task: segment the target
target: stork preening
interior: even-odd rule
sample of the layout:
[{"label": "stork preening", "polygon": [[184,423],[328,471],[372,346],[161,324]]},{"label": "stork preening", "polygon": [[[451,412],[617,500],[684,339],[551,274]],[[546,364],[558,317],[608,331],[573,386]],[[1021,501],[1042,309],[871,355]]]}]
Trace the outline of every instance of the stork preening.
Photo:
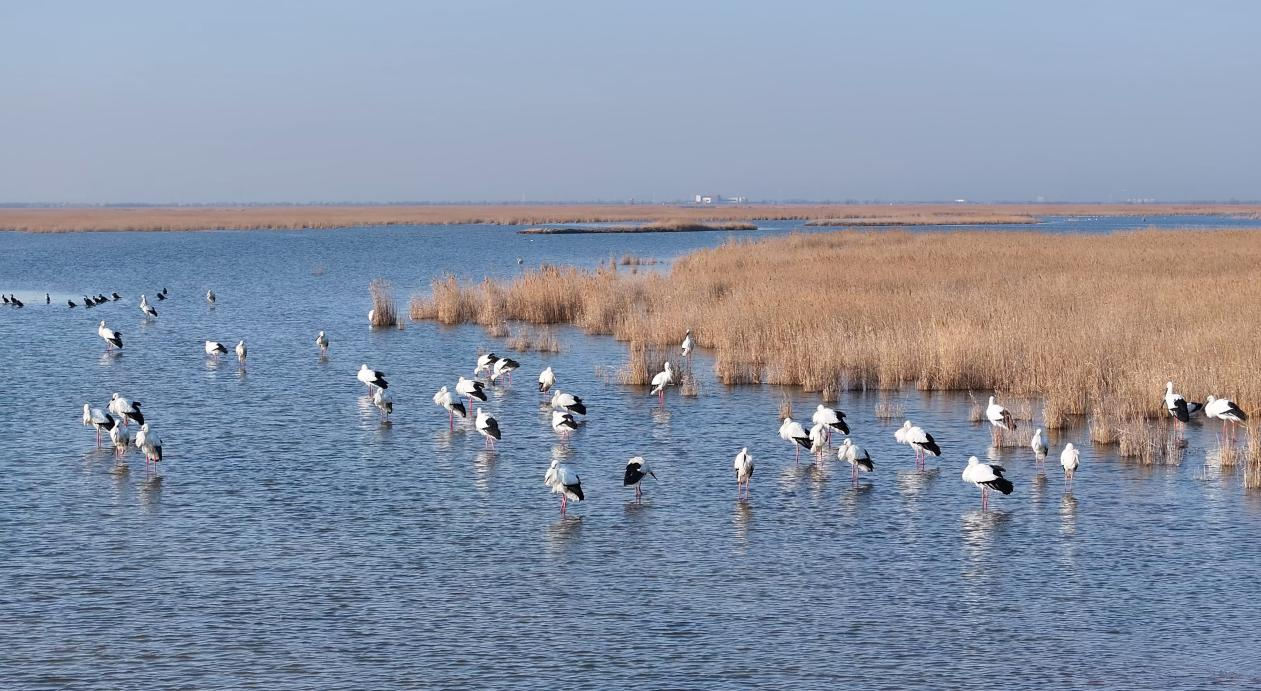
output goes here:
[{"label": "stork preening", "polygon": [[476,412],[475,426],[477,430],[484,438],[486,446],[493,450],[495,447],[495,442],[502,438],[500,429],[496,418],[488,414],[482,409],[478,408]]},{"label": "stork preening", "polygon": [[665,361],[663,370],[655,375],[651,380],[652,389],[650,393],[658,396],[660,404],[664,406],[666,387],[674,384],[674,377],[670,361]]},{"label": "stork preening", "polygon": [[1043,430],[1038,427],[1031,441],[1030,446],[1035,455],[1035,465],[1041,465],[1044,461],[1049,449],[1043,437]]},{"label": "stork preening", "polygon": [[999,446],[1001,439],[999,429],[1008,430],[1016,430],[1016,421],[1008,410],[1000,404],[997,404],[994,396],[990,396],[986,410],[986,417],[991,425],[992,438],[994,446]]},{"label": "stork preening", "polygon": [[324,331],[319,331],[315,343],[320,350],[321,354],[327,354],[329,345],[329,341]]},{"label": "stork preening", "polygon": [[827,429],[828,440],[830,443],[831,431],[836,430],[844,434],[849,434],[850,429],[844,419],[847,415],[842,411],[830,408],[820,403],[811,417],[813,423],[825,425]]},{"label": "stork preening", "polygon": [[874,463],[868,451],[863,447],[853,443],[851,439],[846,438],[838,448],[837,453],[838,459],[851,464],[851,482],[856,486],[858,482],[858,472],[874,472]]},{"label": "stork preening", "polygon": [[754,468],[753,456],[748,451],[746,446],[735,457],[733,464],[736,476],[738,488],[738,500],[743,492],[743,498],[747,499],[749,495],[749,488]]},{"label": "stork preening", "polygon": [[207,355],[217,360],[219,356],[228,352],[228,349],[221,343],[216,341],[206,340],[204,343],[204,350]]},{"label": "stork preening", "polygon": [[484,390],[485,385],[481,382],[475,379],[467,379],[460,375],[455,388],[456,393],[460,396],[468,399],[468,407],[472,407],[472,401],[476,399],[484,402],[488,400],[487,396]]},{"label": "stork preening", "polygon": [[115,450],[116,457],[121,461],[125,455],[127,450],[131,443],[131,435],[129,431],[126,427],[116,425],[109,430],[109,435]]},{"label": "stork preening", "polygon": [[112,416],[98,408],[93,408],[86,402],[83,407],[83,412],[82,421],[85,426],[91,425],[95,428],[96,442],[97,449],[101,447],[101,433],[103,429],[107,432],[116,426],[116,422]]},{"label": "stork preening", "polygon": [[1065,492],[1071,494],[1074,480],[1074,475],[1080,464],[1080,456],[1079,452],[1072,443],[1067,443],[1061,454],[1060,461],[1064,471],[1065,485]]},{"label": "stork preening", "polygon": [[637,456],[629,460],[625,469],[623,482],[623,486],[633,486],[635,489],[635,499],[637,503],[642,502],[642,481],[645,477],[650,476],[656,479],[655,473],[651,469],[646,461],[643,457]]},{"label": "stork preening", "polygon": [[493,372],[493,368],[499,357],[492,352],[487,353],[479,356],[473,373],[475,377],[480,376],[485,373],[489,374]]},{"label": "stork preening", "polygon": [[779,435],[781,439],[795,445],[795,463],[799,463],[800,452],[802,448],[810,449],[812,445],[812,439],[801,424],[793,421],[791,417],[784,417],[779,431]]},{"label": "stork preening", "polygon": [[207,301],[210,305],[214,305],[216,303],[217,297],[213,290],[208,290],[205,297]]},{"label": "stork preening", "polygon": [[553,458],[544,479],[545,485],[550,488],[552,492],[561,495],[560,513],[562,517],[566,515],[568,500],[582,501],[584,497],[579,476],[569,464]]},{"label": "stork preening", "polygon": [[556,384],[556,378],[552,367],[548,366],[540,374],[538,378],[538,389],[540,393],[547,393]]},{"label": "stork preening", "polygon": [[553,410],[551,416],[551,423],[553,430],[559,432],[564,438],[568,438],[571,432],[578,428],[578,424],[572,413],[562,410]]},{"label": "stork preening", "polygon": [[446,386],[442,386],[438,391],[433,398],[435,404],[445,409],[449,415],[449,430],[454,432],[454,418],[457,414],[462,418],[467,418],[467,411],[464,405],[457,396],[453,396]]},{"label": "stork preening", "polygon": [[362,364],[356,375],[358,380],[369,388],[369,392],[378,389],[388,389],[389,385],[382,372],[371,369],[366,364]]},{"label": "stork preening", "polygon": [[152,471],[156,471],[157,465],[162,459],[163,449],[161,440],[157,433],[152,430],[147,423],[141,425],[134,439],[134,445],[146,455],[146,468],[149,469],[149,464],[152,463]]},{"label": "stork preening", "polygon": [[554,391],[549,404],[554,408],[585,416],[587,413],[587,409],[581,398],[558,389]]},{"label": "stork preening", "polygon": [[1229,399],[1219,399],[1212,395],[1208,395],[1204,407],[1204,415],[1211,419],[1218,419],[1222,421],[1222,437],[1227,442],[1233,441],[1234,428],[1229,425],[1238,425],[1247,421],[1248,416],[1236,403]]},{"label": "stork preening", "polygon": [[491,369],[490,380],[494,382],[501,378],[505,378],[510,386],[512,379],[512,372],[520,367],[520,363],[510,358],[499,358],[494,363]]},{"label": "stork preening", "polygon": [[901,428],[895,432],[895,439],[900,443],[908,444],[914,449],[916,456],[916,467],[920,472],[926,468],[926,455],[940,456],[941,450],[933,437],[921,428],[913,425],[908,419]]},{"label": "stork preening", "polygon": [[378,409],[379,413],[384,420],[388,420],[393,411],[394,402],[391,395],[385,388],[376,388],[372,400],[374,406]]},{"label": "stork preening", "polygon": [[982,503],[982,510],[987,510],[989,491],[993,489],[998,491],[1005,495],[1009,495],[1013,490],[1013,484],[1003,476],[1004,467],[997,465],[981,463],[976,456],[971,456],[961,475],[963,481],[970,482],[981,489]]},{"label": "stork preening", "polygon": [[810,451],[815,456],[817,461],[822,462],[824,453],[829,449],[827,427],[820,423],[812,426],[808,433],[810,440]]},{"label": "stork preening", "polygon": [[144,417],[140,409],[142,404],[137,401],[133,401],[129,400],[117,393],[114,393],[108,406],[109,411],[119,418],[124,426],[128,425],[129,421],[134,422],[139,425],[143,425],[145,421]]},{"label": "stork preening", "polygon": [[98,326],[98,336],[102,338],[106,343],[106,353],[113,347],[118,348],[120,351],[123,347],[123,342],[121,333],[108,327],[105,321],[101,320]]}]

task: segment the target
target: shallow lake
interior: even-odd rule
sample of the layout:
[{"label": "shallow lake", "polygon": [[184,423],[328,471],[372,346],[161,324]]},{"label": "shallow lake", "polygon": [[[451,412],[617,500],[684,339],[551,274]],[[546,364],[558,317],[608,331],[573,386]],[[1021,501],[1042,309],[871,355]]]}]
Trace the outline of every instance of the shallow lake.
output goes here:
[{"label": "shallow lake", "polygon": [[[0,308],[0,391],[13,445],[0,464],[0,688],[569,687],[905,687],[1082,688],[1258,687],[1261,679],[1255,642],[1261,634],[1261,497],[1244,492],[1240,474],[1213,467],[1216,426],[1194,422],[1180,467],[1140,468],[1091,443],[1084,428],[1052,436],[1055,452],[1041,475],[1026,448],[989,450],[989,430],[970,423],[966,394],[853,392],[840,398],[855,437],[874,456],[877,470],[852,488],[847,465],[802,461],[776,436],[782,396],[806,419],[818,399],[778,387],[725,387],[713,382],[708,353],[694,356],[700,396],[670,394],[665,405],[609,375],[626,361],[623,344],[559,328],[560,354],[512,353],[523,365],[513,386],[496,389],[486,405],[499,419],[505,437],[493,454],[467,421],[453,433],[431,398],[437,387],[471,373],[478,348],[509,352],[480,328],[408,323],[403,331],[368,329],[369,280],[388,278],[400,304],[446,270],[470,277],[509,275],[542,262],[590,265],[629,253],[664,259],[726,239],[786,232],[799,224],[771,223],[753,233],[524,236],[502,226],[398,227],[275,232],[0,234],[0,290],[25,299],[26,309]],[[123,474],[79,420],[84,401],[103,408],[114,391],[139,400],[165,446],[160,481],[148,480],[139,454]],[[552,431],[533,379],[547,365],[591,408],[586,425],[565,442]],[[935,434],[945,452],[922,475],[892,433],[902,420],[875,418],[883,401]],[[958,477],[971,454],[1002,461],[1017,489],[980,512],[978,491]],[[563,518],[542,479],[550,460],[572,461],[588,497]],[[361,362],[388,373],[396,407],[391,424],[382,424],[354,376]],[[639,506],[620,482],[627,458],[646,455],[658,475]],[[1138,225],[1198,225],[1181,218],[1052,222],[1062,232],[1100,232]],[[744,445],[756,456],[751,500],[737,502],[731,458]],[[204,356],[203,339],[250,345],[248,368]],[[1082,446],[1082,468],[1068,497],[1056,461],[1066,440]],[[122,355],[106,355],[94,329],[102,318],[125,335]],[[126,298],[91,309],[67,309],[65,299],[116,290]],[[156,321],[145,324],[136,302],[169,287]],[[333,344],[321,359],[312,339],[323,328]],[[201,297],[209,287],[219,295],[213,309]]]}]

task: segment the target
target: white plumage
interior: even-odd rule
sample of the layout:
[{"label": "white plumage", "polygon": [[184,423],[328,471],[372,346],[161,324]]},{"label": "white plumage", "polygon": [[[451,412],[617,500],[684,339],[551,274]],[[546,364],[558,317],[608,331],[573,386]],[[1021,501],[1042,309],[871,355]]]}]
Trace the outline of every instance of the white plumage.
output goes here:
[{"label": "white plumage", "polygon": [[216,341],[206,340],[204,343],[204,350],[206,354],[217,358],[221,354],[226,354],[228,351],[226,347],[221,343]]},{"label": "white plumage", "polygon": [[661,401],[664,402],[665,389],[674,383],[673,373],[670,361],[664,362],[664,369],[652,377],[651,382],[652,388],[650,393],[658,395]]},{"label": "white plumage", "polygon": [[131,435],[127,428],[116,425],[109,429],[109,436],[114,447],[116,455],[120,457],[124,456],[131,442]]},{"label": "white plumage", "polygon": [[383,373],[370,368],[366,364],[362,364],[356,375],[357,380],[369,387],[371,389],[388,389],[389,386]]},{"label": "white plumage", "polygon": [[138,402],[129,400],[115,392],[112,396],[107,410],[114,414],[125,427],[131,420],[139,424],[144,424],[144,419],[143,414],[140,409],[142,405]]},{"label": "white plumage", "polygon": [[239,362],[244,363],[248,354],[246,345],[244,341],[241,339],[235,347],[235,352],[238,358]]},{"label": "white plumage", "polygon": [[134,445],[144,453],[148,462],[159,463],[162,459],[162,443],[160,438],[156,432],[154,432],[147,423],[141,426],[134,439]]},{"label": "white plumage", "polygon": [[752,475],[754,471],[754,466],[753,457],[748,451],[747,447],[743,447],[734,460],[733,465],[736,475],[738,487],[738,496],[742,490],[745,497],[747,497]]},{"label": "white plumage", "polygon": [[480,408],[476,410],[475,426],[478,432],[484,437],[485,443],[492,450],[495,446],[495,441],[501,439],[501,432],[497,420]]},{"label": "white plumage", "polygon": [[560,512],[562,516],[566,513],[568,500],[580,501],[584,499],[580,478],[570,465],[558,459],[553,459],[545,475],[544,482],[546,486],[550,488],[553,493],[561,495]]},{"label": "white plumage", "polygon": [[692,331],[688,329],[681,344],[681,352],[684,358],[689,357],[695,346],[695,342],[692,336]]},{"label": "white plumage", "polygon": [[458,397],[452,395],[447,386],[443,386],[438,391],[433,398],[435,404],[445,409],[449,415],[449,430],[454,431],[454,416],[458,414],[462,418],[467,418],[467,412],[465,407]]},{"label": "white plumage", "polygon": [[1062,466],[1064,470],[1066,484],[1070,492],[1075,473],[1080,464],[1080,457],[1079,452],[1072,443],[1068,443],[1061,453],[1060,460]]},{"label": "white plumage", "polygon": [[329,341],[324,331],[319,331],[316,339],[315,340],[315,344],[320,348],[321,352],[327,352],[329,345]]},{"label": "white plumage", "polygon": [[915,450],[917,469],[922,470],[925,465],[926,455],[940,456],[941,451],[931,434],[907,420],[901,428],[895,432],[895,438],[898,442],[910,445]]},{"label": "white plumage", "polygon": [[799,456],[801,448],[811,449],[812,442],[811,438],[807,432],[801,424],[794,421],[789,417],[785,417],[779,429],[779,435],[781,439],[795,445],[795,462],[799,460]]},{"label": "white plumage", "polygon": [[578,426],[577,422],[571,413],[563,410],[553,410],[551,416],[551,424],[553,429],[558,432],[567,437],[571,431],[576,430]]},{"label": "white plumage", "polygon": [[456,393],[460,396],[469,399],[471,406],[471,402],[474,398],[481,401],[487,401],[487,396],[484,391],[484,384],[479,381],[465,378],[460,375],[455,388]]},{"label": "white plumage", "polygon": [[121,333],[108,327],[105,320],[100,320],[98,327],[98,336],[105,340],[107,352],[112,346],[122,350],[123,344]]},{"label": "white plumage", "polygon": [[538,379],[539,391],[542,393],[546,393],[556,384],[556,378],[552,367],[549,366],[541,372]]},{"label": "white plumage", "polygon": [[99,448],[101,441],[101,434],[102,430],[108,431],[114,427],[116,423],[113,417],[102,410],[98,408],[92,408],[88,403],[84,403],[83,410],[82,423],[86,426],[92,426],[95,428],[97,447]]},{"label": "white plumage", "polygon": [[147,300],[146,295],[142,294],[139,308],[146,317],[148,319],[156,318],[158,314],[156,310]]},{"label": "white plumage", "polygon": [[557,389],[554,391],[549,403],[553,408],[564,410],[581,415],[586,415],[587,409],[582,399],[572,394]]},{"label": "white plumage", "polygon": [[971,456],[966,467],[961,474],[962,480],[973,484],[982,490],[982,509],[988,509],[988,494],[990,489],[995,489],[1006,495],[1011,493],[1013,489],[1012,483],[1003,476],[1004,470],[1003,466],[980,463],[976,456]]},{"label": "white plumage", "polygon": [[1039,427],[1032,438],[1030,446],[1035,454],[1035,458],[1040,459],[1044,458],[1048,453],[1049,449],[1043,438],[1043,430]]},{"label": "white plumage", "polygon": [[374,393],[372,400],[373,403],[384,417],[388,418],[392,413],[394,404],[391,394],[385,389],[377,388]]},{"label": "white plumage", "polygon": [[996,428],[1000,428],[1008,430],[1016,430],[1016,423],[1012,415],[1006,408],[999,404],[997,404],[994,396],[990,396],[986,412],[986,416],[989,422]]}]

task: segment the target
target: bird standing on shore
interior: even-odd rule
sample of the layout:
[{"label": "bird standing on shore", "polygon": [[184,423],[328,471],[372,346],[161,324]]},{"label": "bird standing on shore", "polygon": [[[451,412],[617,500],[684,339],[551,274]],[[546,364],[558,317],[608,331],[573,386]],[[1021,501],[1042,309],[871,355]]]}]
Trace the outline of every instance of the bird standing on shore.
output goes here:
[{"label": "bird standing on shore", "polygon": [[784,417],[779,431],[779,435],[781,439],[795,445],[795,463],[799,463],[799,457],[801,448],[811,449],[812,441],[809,435],[801,424],[793,421],[791,417]]},{"label": "bird standing on shore", "polygon": [[970,482],[981,489],[982,497],[982,510],[987,510],[989,490],[994,489],[1008,496],[1013,490],[1013,484],[1003,476],[1004,468],[998,465],[980,463],[976,456],[971,456],[961,475],[963,481]]},{"label": "bird standing on shore", "polygon": [[650,476],[656,479],[655,473],[650,468],[644,457],[637,456],[630,459],[625,469],[623,484],[625,486],[633,486],[635,489],[635,499],[637,503],[642,502],[642,481],[645,477]]},{"label": "bird standing on shore", "polygon": [[738,500],[741,496],[742,491],[745,499],[749,497],[749,487],[754,469],[753,457],[748,451],[747,447],[743,447],[734,459],[733,466],[736,474],[738,489]]},{"label": "bird standing on shore", "polygon": [[106,343],[106,353],[113,347],[117,347],[120,351],[123,347],[123,343],[121,333],[108,327],[105,321],[101,320],[98,327],[98,334]]},{"label": "bird standing on shore", "polygon": [[1072,493],[1073,480],[1075,473],[1080,464],[1080,457],[1079,452],[1072,443],[1067,443],[1061,454],[1061,464],[1064,470],[1064,474],[1066,486],[1066,493]]}]

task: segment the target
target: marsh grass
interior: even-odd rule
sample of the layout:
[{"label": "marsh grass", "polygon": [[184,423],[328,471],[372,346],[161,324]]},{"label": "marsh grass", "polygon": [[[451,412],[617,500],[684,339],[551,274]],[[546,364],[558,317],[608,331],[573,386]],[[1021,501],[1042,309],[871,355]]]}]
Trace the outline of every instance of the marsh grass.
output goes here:
[{"label": "marsh grass", "polygon": [[658,260],[654,258],[647,258],[632,254],[624,254],[617,263],[624,266],[654,265],[658,263]]},{"label": "marsh grass", "polygon": [[1261,435],[1258,422],[1254,419],[1247,425],[1247,442],[1244,457],[1244,487],[1248,489],[1256,489],[1261,488]]},{"label": "marsh grass", "polygon": [[369,287],[372,299],[372,315],[371,326],[374,328],[395,327],[399,325],[399,317],[391,286],[389,282],[379,278],[372,280]]},{"label": "marsh grass", "polygon": [[628,361],[619,372],[618,381],[624,385],[646,386],[650,384],[653,376],[662,371],[664,364],[669,359],[670,350],[659,345],[633,341],[630,345]]},{"label": "marsh grass", "polygon": [[1115,430],[1118,446],[1118,452],[1121,457],[1134,461],[1143,466],[1170,465],[1179,465],[1182,457],[1183,443],[1179,437],[1175,428],[1164,419],[1154,422],[1148,419],[1135,417],[1120,421]]},{"label": "marsh grass", "polygon": [[553,353],[560,352],[560,346],[558,340],[549,328],[544,328],[539,330],[520,328],[513,334],[508,343],[509,348],[517,352],[538,352]]},{"label": "marsh grass", "polygon": [[875,406],[874,414],[877,419],[886,420],[901,419],[904,415],[904,409],[902,405],[895,401],[882,401]]},{"label": "marsh grass", "polygon": [[[633,352],[654,346],[673,356],[680,333],[693,328],[713,355],[716,378],[723,384],[762,383],[799,386],[808,391],[899,389],[998,391],[1003,401],[1041,400],[1048,427],[1064,424],[1069,416],[1090,415],[1091,436],[1098,443],[1115,443],[1120,421],[1165,417],[1161,396],[1164,381],[1172,379],[1189,399],[1201,401],[1208,392],[1227,393],[1247,411],[1261,402],[1253,343],[1261,342],[1261,234],[1247,231],[1144,231],[1095,236],[993,231],[909,232],[895,231],[798,234],[754,241],[735,241],[680,257],[668,272],[630,273],[544,266],[502,283],[460,284],[449,278],[439,280],[414,314],[434,314],[436,319],[493,323],[489,316],[535,324],[568,323],[631,343]],[[1219,300],[1203,289],[1204,276],[1230,276],[1231,299]],[[836,285],[836,266],[864,266],[862,280]],[[629,379],[644,382],[645,369]]]}]

